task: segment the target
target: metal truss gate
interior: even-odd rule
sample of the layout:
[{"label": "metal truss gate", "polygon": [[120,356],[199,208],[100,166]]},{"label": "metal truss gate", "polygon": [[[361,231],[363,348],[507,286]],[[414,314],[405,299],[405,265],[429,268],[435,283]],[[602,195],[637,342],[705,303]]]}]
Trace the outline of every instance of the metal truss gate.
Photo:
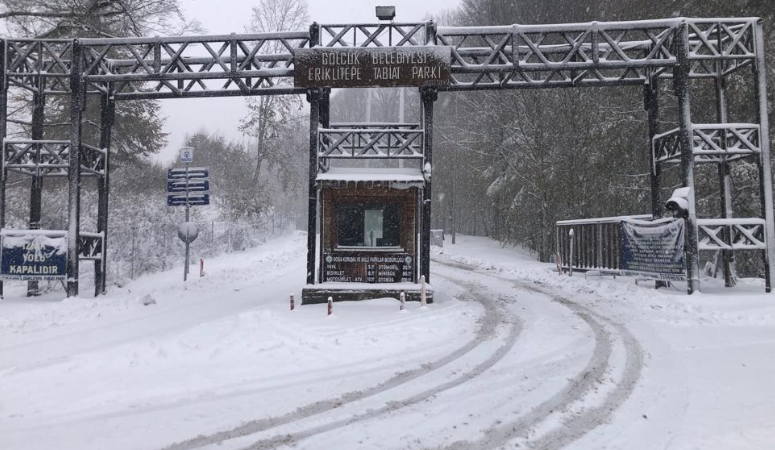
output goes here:
[{"label": "metal truss gate", "polygon": [[[29,140],[4,140],[0,184],[0,226],[5,226],[5,200],[7,173],[14,170],[31,176],[30,229],[39,222],[42,179],[49,176],[67,177],[69,188],[67,295],[78,295],[79,256],[95,260],[96,294],[105,293],[110,144],[115,102],[122,100],[305,94],[310,104],[308,281],[314,282],[316,213],[316,174],[327,169],[321,155],[332,150],[323,145],[337,128],[328,123],[328,89],[297,89],[293,84],[295,49],[318,47],[376,47],[447,46],[452,49],[451,84],[438,90],[454,91],[643,85],[651,136],[653,213],[661,216],[661,166],[680,163],[684,187],[694,187],[694,165],[709,163],[718,165],[724,207],[719,218],[688,217],[687,266],[690,293],[697,287],[699,250],[720,249],[731,260],[730,252],[742,249],[761,249],[765,258],[767,290],[771,290],[775,249],[763,32],[760,19],[673,19],[654,21],[465,27],[437,27],[433,22],[329,25],[313,24],[309,30],[262,34],[152,38],[90,38],[66,40],[3,39],[0,62],[3,76],[0,97],[0,135],[7,136],[9,91],[19,89],[32,93],[33,107]],[[728,166],[741,158],[754,159],[758,165],[762,204],[759,218],[731,218]],[[727,116],[727,78],[747,69],[757,93],[758,119],[757,123],[735,123]],[[716,83],[718,116],[715,124],[692,123],[690,80],[705,79]],[[70,99],[70,137],[64,141],[43,140],[46,97],[65,96]],[[80,232],[81,176],[98,177],[99,210],[95,233]],[[660,80],[672,80],[680,113],[679,128],[665,132],[658,129]],[[422,162],[432,161],[433,108],[437,88],[423,88]],[[99,142],[89,143],[82,136],[82,116],[87,100],[98,99],[102,111]],[[430,180],[424,190],[421,273],[429,276]],[[405,130],[372,130],[367,133],[383,132],[406,141],[411,135]],[[397,157],[419,157],[409,143]]]}]

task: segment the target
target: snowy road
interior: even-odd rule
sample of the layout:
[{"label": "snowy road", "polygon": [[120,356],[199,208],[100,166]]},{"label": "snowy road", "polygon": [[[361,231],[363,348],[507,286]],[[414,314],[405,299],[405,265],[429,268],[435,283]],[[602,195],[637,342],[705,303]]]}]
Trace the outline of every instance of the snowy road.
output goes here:
[{"label": "snowy road", "polygon": [[[487,253],[484,240],[460,253],[437,254],[432,269],[437,303],[425,309],[411,302],[407,312],[399,313],[395,300],[336,303],[334,317],[325,317],[325,305],[310,305],[288,312],[287,294],[302,285],[304,236],[294,235],[244,253],[212,260],[208,276],[182,288],[177,271],[147,276],[105,298],[30,303],[11,298],[1,303],[0,337],[0,448],[51,449],[253,449],[276,448],[397,449],[598,448],[673,449],[714,448],[765,449],[775,438],[770,425],[775,413],[766,381],[775,365],[775,307],[755,296],[741,298],[742,310],[724,310],[711,295],[703,299],[704,310],[683,298],[618,282],[560,278],[547,267],[496,249],[490,250],[486,264],[464,255]],[[137,300],[149,293],[159,304],[143,307]],[[737,357],[747,360],[741,372]]]},{"label": "snowy road", "polygon": [[[435,276],[464,288],[457,296],[461,299],[471,299],[485,306],[478,337],[491,335],[498,345],[455,352],[455,356],[427,365],[411,374],[416,386],[391,383],[388,391],[383,385],[365,392],[354,392],[330,401],[337,408],[304,408],[302,413],[280,418],[263,419],[260,426],[243,426],[233,431],[195,439],[170,447],[176,450],[199,448],[265,449],[292,446],[296,448],[355,448],[362,446],[378,448],[442,448],[447,449],[498,448],[509,443],[529,448],[554,449],[563,448],[610,418],[611,414],[624,402],[635,387],[643,361],[643,352],[631,334],[623,327],[565,299],[547,296],[536,289],[474,271],[461,265],[448,263],[435,267]],[[256,439],[259,433],[268,430],[267,437]]]}]

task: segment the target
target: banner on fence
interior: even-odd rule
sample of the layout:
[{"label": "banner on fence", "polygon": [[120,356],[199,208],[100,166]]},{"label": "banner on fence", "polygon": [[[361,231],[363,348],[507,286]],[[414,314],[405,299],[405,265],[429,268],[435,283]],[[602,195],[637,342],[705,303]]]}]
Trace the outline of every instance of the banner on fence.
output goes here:
[{"label": "banner on fence", "polygon": [[684,221],[679,219],[666,219],[653,222],[637,221],[621,221],[621,270],[624,275],[639,275],[662,280],[686,280],[686,273],[684,255]]},{"label": "banner on fence", "polygon": [[41,230],[35,230],[28,233],[18,232],[12,234],[2,233],[2,252],[0,256],[0,277],[6,279],[29,280],[66,280],[67,244],[67,240],[63,233],[57,232],[47,234]]}]

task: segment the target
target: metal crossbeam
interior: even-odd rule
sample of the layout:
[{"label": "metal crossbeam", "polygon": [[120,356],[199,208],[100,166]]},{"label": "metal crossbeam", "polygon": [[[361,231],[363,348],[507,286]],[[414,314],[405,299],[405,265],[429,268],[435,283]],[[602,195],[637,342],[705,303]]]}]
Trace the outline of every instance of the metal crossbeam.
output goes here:
[{"label": "metal crossbeam", "polygon": [[[304,91],[293,87],[293,50],[309,45],[309,32],[280,32],[263,34],[157,38],[124,38],[80,39],[84,50],[83,76],[89,91],[107,93],[109,83],[113,83],[112,94],[118,99],[163,98],[297,93]],[[70,92],[69,79],[72,63],[72,40],[60,41],[6,40],[9,62],[6,70],[10,84],[36,91],[39,77],[55,80],[45,89],[47,94],[66,94]]]},{"label": "metal crossbeam", "polygon": [[[766,250],[765,226],[767,221],[757,218],[733,218],[731,219],[698,219],[699,240],[698,244],[699,250]],[[731,236],[731,241],[727,242],[724,236]]]},{"label": "metal crossbeam", "polygon": [[646,81],[647,69],[666,68],[676,64],[673,46],[674,31],[681,24],[674,20],[624,23],[599,23],[556,25],[516,25],[496,27],[441,27],[437,32],[437,44],[453,47],[453,89],[520,87],[539,87],[620,84],[641,84]]},{"label": "metal crossbeam", "polygon": [[420,129],[418,124],[336,124],[328,128],[320,128],[319,135],[318,158],[322,160],[329,159],[423,159],[423,146],[424,130]]},{"label": "metal crossbeam", "polygon": [[[695,157],[695,163],[716,163],[724,161],[728,162],[761,152],[759,141],[760,128],[758,124],[693,124],[692,150]],[[679,163],[682,149],[679,137],[679,129],[672,130],[655,136],[652,143],[652,153],[654,164],[663,163]]]},{"label": "metal crossbeam", "polygon": [[[5,168],[9,171],[31,176],[42,176],[67,177],[69,167],[70,141],[60,140],[5,140],[4,151],[4,160]],[[105,170],[105,151],[92,146],[83,144],[81,154],[81,176],[104,176]]]},{"label": "metal crossbeam", "polygon": [[[436,27],[434,23],[330,24],[318,25],[321,47],[406,47],[430,45],[450,46],[452,50],[452,83],[445,90],[461,90],[645,84],[652,77],[672,78],[672,67],[676,66],[675,39],[678,28],[689,27],[690,78],[706,78],[726,75],[755,61],[754,34],[756,19],[677,19],[664,20],[546,25],[520,25],[476,27]],[[200,36],[161,38],[105,38],[80,40],[84,50],[84,79],[90,92],[107,92],[108,83],[115,83],[115,99],[195,97],[301,93],[292,85],[294,49],[309,47],[310,31],[242,35]],[[7,40],[8,62],[6,71],[10,85],[38,90],[38,77],[54,80],[45,88],[48,94],[65,94],[69,92],[68,77],[71,66],[72,40]]]},{"label": "metal crossbeam", "polygon": [[84,79],[93,85],[102,86],[112,82],[115,87],[116,99],[244,95],[253,95],[263,93],[295,93],[291,80],[293,75],[293,50],[309,46],[309,32],[280,32],[249,35],[234,35],[199,37],[112,39],[84,39],[85,59]]},{"label": "metal crossbeam", "polygon": [[24,88],[34,92],[39,92],[38,78],[43,77],[50,81],[47,92],[70,93],[69,78],[71,70],[72,48],[73,40],[39,40],[9,39],[5,41],[7,51],[6,56],[6,75],[9,85]]},{"label": "metal crossbeam", "polygon": [[[756,56],[754,48],[754,20],[745,20],[741,22],[718,21],[697,19],[688,22],[690,37],[689,58],[692,63],[690,77],[695,78],[711,78],[719,75],[716,71],[721,70],[723,75],[729,74],[742,67],[752,64]],[[717,65],[720,60],[721,66]]]},{"label": "metal crossbeam", "polygon": [[326,24],[320,25],[321,47],[399,47],[422,46],[427,45],[432,39],[432,35],[428,32],[432,31],[432,22],[423,22],[419,23],[392,23],[370,24]]},{"label": "metal crossbeam", "polygon": [[86,144],[82,144],[81,153],[81,176],[102,176],[105,174],[106,162],[106,149],[102,149]]},{"label": "metal crossbeam", "polygon": [[103,233],[96,233],[80,232],[78,239],[78,257],[82,260],[101,260],[104,255],[103,247],[104,239]]}]

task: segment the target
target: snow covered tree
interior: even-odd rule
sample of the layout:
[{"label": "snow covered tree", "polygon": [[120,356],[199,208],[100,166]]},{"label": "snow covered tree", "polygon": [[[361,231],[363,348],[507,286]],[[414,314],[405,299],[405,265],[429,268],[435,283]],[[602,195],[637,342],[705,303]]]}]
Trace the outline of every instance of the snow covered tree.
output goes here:
[{"label": "snow covered tree", "polygon": [[[198,23],[185,21],[179,0],[48,0],[44,2],[33,2],[26,0],[0,0],[0,17],[4,22],[10,36],[28,38],[66,38],[107,36],[116,37],[139,36],[150,34],[172,34],[200,30]],[[166,143],[166,133],[162,131],[163,119],[159,116],[159,102],[150,100],[118,103],[113,134],[113,146],[119,157],[116,162],[157,153]],[[50,97],[46,109],[46,137],[51,138],[67,138],[69,134],[69,97]],[[99,106],[92,96],[84,116],[84,136],[87,142],[98,143]],[[22,112],[26,109],[16,107],[15,111]],[[17,115],[12,113],[11,118]]]},{"label": "snow covered tree", "polygon": [[[261,169],[267,166],[282,168],[286,159],[278,140],[281,128],[285,126],[292,117],[293,111],[301,108],[302,100],[297,96],[259,96],[246,99],[246,104],[250,113],[241,121],[240,130],[255,139],[256,156],[253,177],[254,188],[259,189]],[[262,0],[252,10],[251,22],[246,31],[250,33],[263,33],[294,30],[302,30],[309,26],[306,0]],[[279,52],[281,43],[269,42],[261,51],[270,54]]]},{"label": "snow covered tree", "polygon": [[9,33],[13,36],[48,38],[66,38],[78,36],[138,36],[150,34],[180,34],[189,29],[198,29],[198,24],[185,21],[179,0],[50,0],[42,1],[18,0],[0,0],[0,18],[5,20]]},{"label": "snow covered tree", "polygon": [[[649,151],[640,87],[611,89],[592,89],[467,93],[457,101],[444,100],[453,94],[441,94],[438,108],[435,192],[445,193],[444,200],[435,199],[434,214],[443,211],[445,218],[435,217],[437,225],[455,216],[455,226],[468,232],[485,233],[505,242],[524,244],[545,260],[552,251],[554,221],[564,219],[650,212]],[[644,0],[553,2],[533,0],[462,0],[458,10],[441,18],[448,25],[482,25],[630,20],[671,17],[714,17],[759,16],[764,18],[768,62],[775,58],[775,12],[767,1],[673,0],[658,2]],[[738,163],[733,168],[734,215],[744,217],[757,216],[760,203],[755,166]],[[698,210],[704,216],[718,216],[718,174],[700,166],[695,176]],[[751,83],[737,83],[736,77],[751,77],[748,71],[730,76],[730,89],[738,89],[730,99],[730,116],[755,122],[756,110]],[[693,119],[699,122],[715,122],[715,93],[711,83],[693,83]],[[676,102],[670,100],[671,83],[663,82],[662,130],[677,127]],[[665,169],[663,187],[668,191],[680,183],[680,172],[674,168]],[[775,91],[775,84],[769,83],[770,99]],[[470,181],[460,174],[475,174]],[[468,228],[477,221],[483,222],[481,226]],[[455,192],[453,209],[450,192]]]}]

